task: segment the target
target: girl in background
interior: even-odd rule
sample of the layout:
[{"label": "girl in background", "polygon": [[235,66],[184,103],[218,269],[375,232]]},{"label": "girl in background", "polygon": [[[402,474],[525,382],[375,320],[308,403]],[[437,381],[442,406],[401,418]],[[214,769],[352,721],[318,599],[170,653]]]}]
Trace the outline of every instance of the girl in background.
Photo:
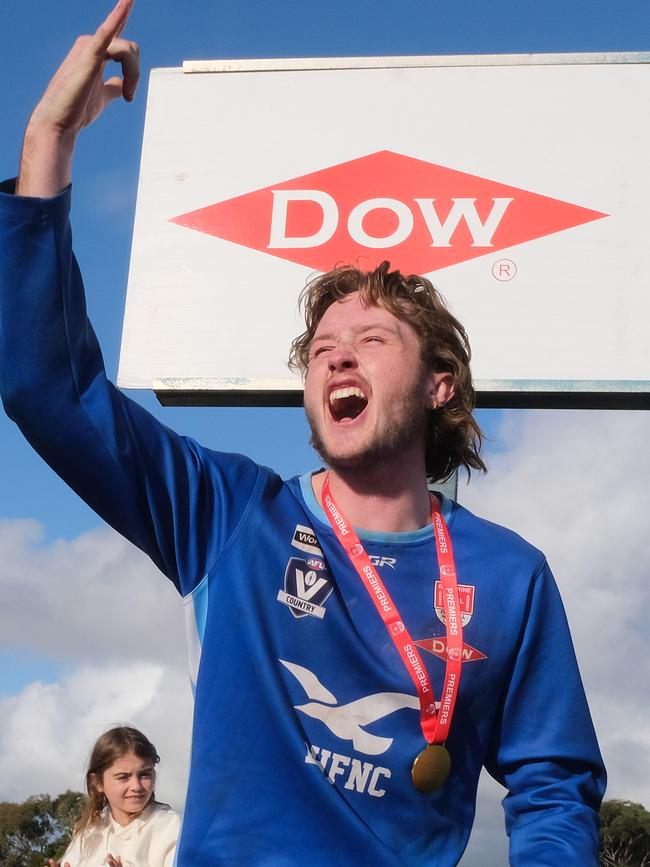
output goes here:
[{"label": "girl in background", "polygon": [[[155,766],[160,760],[153,744],[138,730],[128,727],[115,727],[99,737],[92,750],[86,775],[87,803],[74,829],[72,840],[62,859],[62,867],[172,867],[180,823],[179,816],[167,805],[156,801],[154,792]],[[50,858],[45,867],[60,867],[60,863]]]}]

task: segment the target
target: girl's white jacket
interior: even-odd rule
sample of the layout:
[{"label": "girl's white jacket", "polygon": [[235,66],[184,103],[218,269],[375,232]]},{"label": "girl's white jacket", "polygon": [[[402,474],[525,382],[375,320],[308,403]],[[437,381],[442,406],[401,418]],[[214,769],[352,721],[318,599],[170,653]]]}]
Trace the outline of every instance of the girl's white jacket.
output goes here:
[{"label": "girl's white jacket", "polygon": [[120,856],[123,867],[172,867],[180,825],[180,816],[167,805],[155,802],[146,807],[141,814],[126,826],[122,826],[113,819],[107,806],[100,817],[99,822],[93,825],[82,834],[74,836],[60,864],[70,863],[70,867],[101,867],[106,864],[106,858],[109,853],[115,857]]}]

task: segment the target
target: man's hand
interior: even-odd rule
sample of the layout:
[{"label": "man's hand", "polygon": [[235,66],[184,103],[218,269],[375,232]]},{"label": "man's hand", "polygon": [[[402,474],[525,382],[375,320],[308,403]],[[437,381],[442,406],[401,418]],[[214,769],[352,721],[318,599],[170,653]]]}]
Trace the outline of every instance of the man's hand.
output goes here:
[{"label": "man's hand", "polygon": [[[69,184],[73,149],[79,131],[93,121],[112,100],[121,96],[129,102],[133,99],[139,77],[139,50],[136,44],[120,37],[135,0],[120,0],[93,36],[80,36],[52,79],[31,116],[25,135],[17,191],[21,196],[54,196]],[[108,61],[117,61],[122,67],[122,77],[116,76],[104,81],[104,69]]]}]

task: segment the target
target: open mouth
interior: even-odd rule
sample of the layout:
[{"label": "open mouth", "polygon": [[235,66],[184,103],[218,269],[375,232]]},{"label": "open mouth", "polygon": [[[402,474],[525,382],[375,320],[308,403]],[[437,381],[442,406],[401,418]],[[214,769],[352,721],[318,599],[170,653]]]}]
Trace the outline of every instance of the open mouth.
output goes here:
[{"label": "open mouth", "polygon": [[335,389],[329,394],[329,405],[332,416],[336,422],[341,422],[347,420],[353,420],[361,414],[368,404],[368,399],[362,390],[354,385],[341,388]]}]

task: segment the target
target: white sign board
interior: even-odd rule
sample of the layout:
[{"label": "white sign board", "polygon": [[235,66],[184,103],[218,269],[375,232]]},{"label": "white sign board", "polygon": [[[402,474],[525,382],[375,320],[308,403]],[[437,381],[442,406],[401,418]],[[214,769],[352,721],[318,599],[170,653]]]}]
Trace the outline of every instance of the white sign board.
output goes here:
[{"label": "white sign board", "polygon": [[483,405],[533,404],[604,405],[622,393],[628,405],[649,405],[650,387],[650,217],[650,114],[646,109],[650,85],[650,54],[376,58],[186,63],[183,69],[154,69],[150,82],[118,383],[123,387],[155,388],[163,402],[294,403],[301,400],[301,381],[285,367],[290,340],[303,329],[295,304],[308,277],[347,261],[368,269],[386,259],[404,271],[428,275],[468,330],[473,350],[473,372]]}]

